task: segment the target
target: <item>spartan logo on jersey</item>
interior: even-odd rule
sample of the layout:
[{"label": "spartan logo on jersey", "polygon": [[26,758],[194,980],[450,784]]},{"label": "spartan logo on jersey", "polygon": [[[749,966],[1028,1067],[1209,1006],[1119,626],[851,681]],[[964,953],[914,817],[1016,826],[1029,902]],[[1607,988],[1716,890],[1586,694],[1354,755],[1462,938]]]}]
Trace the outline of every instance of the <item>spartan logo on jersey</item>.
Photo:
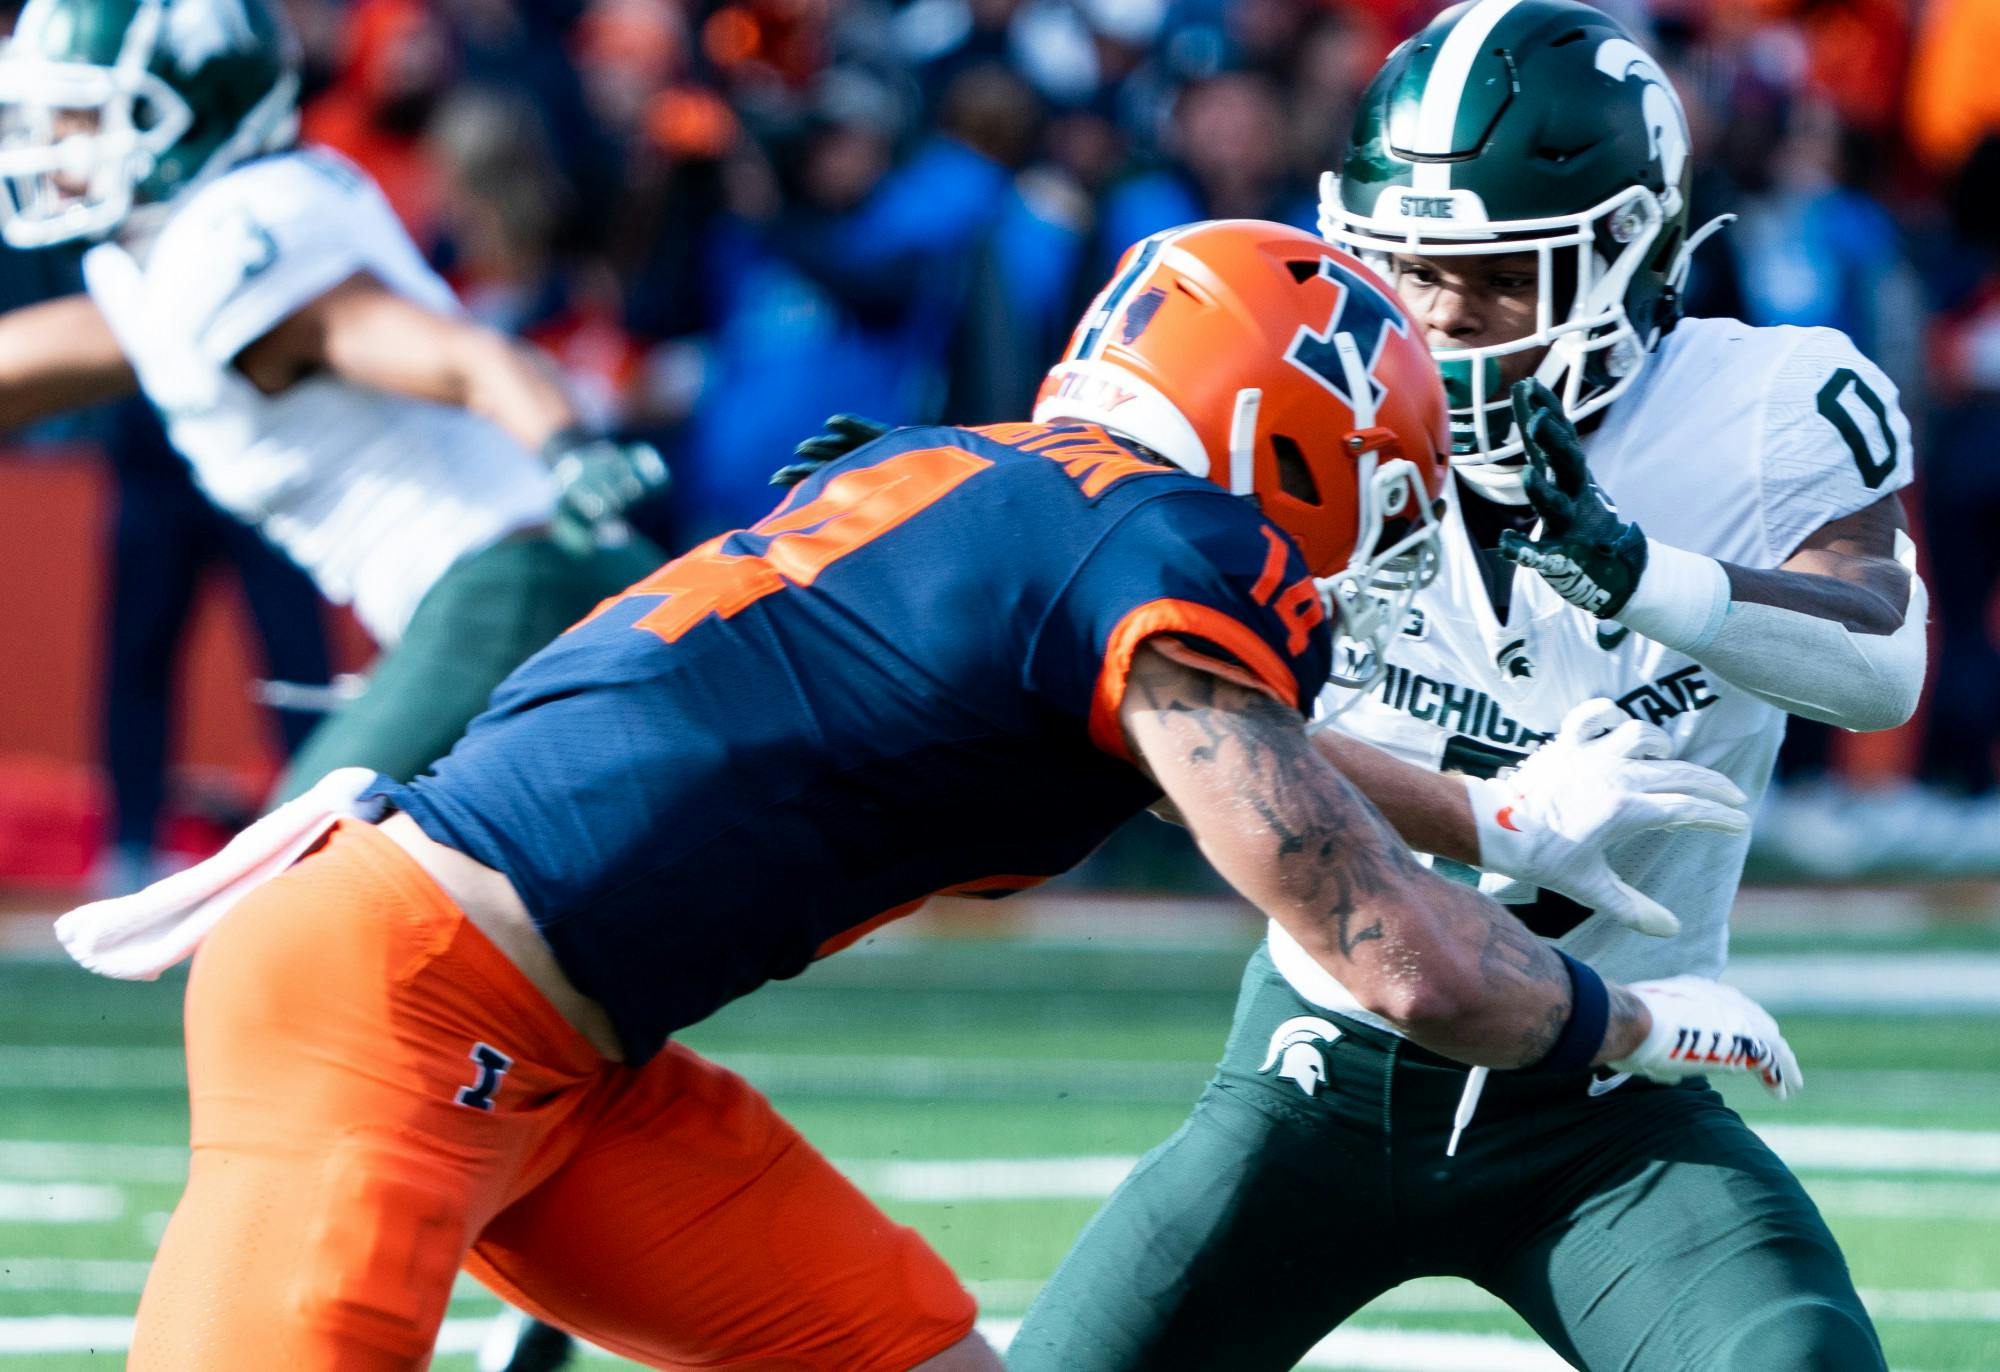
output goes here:
[{"label": "spartan logo on jersey", "polygon": [[1495,656],[1496,669],[1504,679],[1531,679],[1535,674],[1535,665],[1526,652],[1527,642],[1525,638],[1515,638],[1499,648]]},{"label": "spartan logo on jersey", "polygon": [[195,71],[214,57],[256,45],[257,35],[241,0],[169,0],[165,15],[164,43],[183,71]]},{"label": "spartan logo on jersey", "polygon": [[1667,82],[1666,75],[1650,55],[1629,40],[1618,38],[1602,42],[1595,53],[1596,69],[1617,80],[1642,82],[1642,115],[1647,126],[1650,154],[1661,162],[1666,193],[1670,199],[1677,196],[1683,169],[1689,156],[1690,139],[1684,115]]},{"label": "spartan logo on jersey", "polygon": [[1287,351],[1285,360],[1305,371],[1336,395],[1352,412],[1364,409],[1350,392],[1336,341],[1338,334],[1350,334],[1362,354],[1372,394],[1366,409],[1371,415],[1387,391],[1374,374],[1389,332],[1407,336],[1407,326],[1398,305],[1377,285],[1330,257],[1321,257],[1317,274],[1336,283],[1342,292],[1324,329],[1316,332],[1302,325]]},{"label": "spartan logo on jersey", "polygon": [[1300,1016],[1283,1021],[1271,1035],[1266,1059],[1258,1070],[1260,1075],[1276,1069],[1276,1076],[1291,1080],[1309,1097],[1315,1095],[1318,1087],[1330,1078],[1324,1050],[1340,1037],[1342,1031],[1327,1019],[1310,1016]]}]

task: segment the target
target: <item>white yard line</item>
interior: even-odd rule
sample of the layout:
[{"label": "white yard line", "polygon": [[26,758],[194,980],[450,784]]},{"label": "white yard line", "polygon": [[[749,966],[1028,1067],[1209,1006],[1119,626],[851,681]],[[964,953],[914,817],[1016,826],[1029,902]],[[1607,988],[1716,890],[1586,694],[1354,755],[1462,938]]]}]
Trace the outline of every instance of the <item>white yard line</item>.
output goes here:
[{"label": "white yard line", "polygon": [[1313,1346],[1298,1365],[1303,1368],[1365,1369],[1369,1372],[1462,1372],[1475,1368],[1482,1372],[1573,1372],[1571,1365],[1540,1342],[1509,1335],[1407,1330],[1340,1328]]},{"label": "white yard line", "polygon": [[1792,1125],[1768,1123],[1754,1126],[1759,1134],[1788,1165],[1800,1171],[1864,1171],[2000,1175],[2000,1131],[1984,1131],[1826,1125]]},{"label": "white yard line", "polygon": [[[142,1260],[33,1258],[0,1256],[0,1291],[46,1294],[56,1292],[138,1296],[151,1264]],[[1876,1319],[1918,1323],[1958,1322],[2000,1323],[2000,1290],[1863,1288],[1860,1295]],[[1479,1314],[1504,1312],[1506,1307],[1498,1298],[1468,1282],[1449,1278],[1424,1278],[1404,1284],[1370,1303],[1362,1314]],[[991,1279],[966,1282],[982,1310],[1011,1315],[1026,1311],[1043,1284],[1036,1279]],[[470,1277],[461,1275],[454,1286],[454,1304],[498,1303],[494,1297]]]},{"label": "white yard line", "polygon": [[64,1045],[0,1045],[0,1088],[78,1091],[183,1089],[185,1085],[184,1053],[177,1047],[87,1047]]},{"label": "white yard line", "polygon": [[[863,1187],[888,1199],[915,1202],[952,1202],[1098,1198],[1108,1193],[1137,1160],[1133,1154],[1012,1158],[851,1160],[842,1164]],[[2000,1175],[2000,1131],[1920,1129],[1824,1124],[1763,1124],[1757,1130],[1790,1165],[1805,1173],[1871,1172],[1976,1176]],[[54,1184],[136,1185],[177,1184],[186,1177],[187,1151],[178,1147],[0,1139],[0,1183],[21,1194],[46,1192]],[[2000,1188],[1971,1184],[1946,1189],[1927,1183],[1884,1181],[1819,1181],[1811,1189],[1832,1211],[1916,1218],[1992,1218],[2000,1200]]]},{"label": "white yard line", "polygon": [[1806,1187],[1823,1213],[1841,1218],[1974,1221],[1986,1223],[2000,1220],[2000,1186],[1940,1181],[1835,1180],[1824,1177],[1810,1177]]},{"label": "white yard line", "polygon": [[0,1139],[0,1181],[89,1180],[130,1184],[141,1183],[182,1184],[186,1179],[189,1149],[178,1145],[144,1145],[64,1142]]},{"label": "white yard line", "polygon": [[68,1353],[113,1353],[129,1349],[134,1321],[128,1317],[93,1317],[50,1315],[24,1318],[0,1319],[0,1355]]},{"label": "white yard line", "polygon": [[[1137,1160],[1128,1155],[1023,1159],[902,1160],[843,1163],[863,1188],[888,1199],[915,1202],[1077,1199],[1107,1194]],[[1764,1125],[1758,1131],[1791,1166],[1807,1173],[1853,1171],[2000,1175],[2000,1132],[1903,1129],[1826,1125]],[[1859,1203],[1885,1207],[1893,1197],[1915,1199],[1921,1188],[1907,1183],[1903,1192],[1890,1191],[1891,1183],[1875,1183],[1867,1192],[1853,1192]],[[1988,1218],[1983,1212],[1966,1218]]]},{"label": "white yard line", "polygon": [[115,1186],[69,1182],[0,1183],[0,1222],[66,1224],[97,1222],[115,1219],[124,1213],[125,1199],[123,1192]]},{"label": "white yard line", "polygon": [[1109,1194],[1138,1160],[1126,1154],[1042,1159],[900,1160],[842,1163],[838,1164],[869,1194],[898,1201],[943,1203],[1065,1199],[1097,1199]]},{"label": "white yard line", "polygon": [[1990,1013],[2000,1009],[2000,954],[1960,951],[1915,951],[1881,954],[1752,955],[1733,960],[1723,977],[1778,1015],[1806,1011],[1828,1011],[1916,1016]]},{"label": "white yard line", "polygon": [[[1462,1372],[1474,1366],[1482,1372],[1571,1372],[1568,1364],[1538,1342],[1509,1335],[1382,1329],[1341,1329],[1319,1342],[1301,1362],[1300,1368],[1355,1369],[1359,1372]],[[130,1347],[134,1321],[121,1317],[43,1316],[0,1320],[0,1357],[15,1355],[124,1352]],[[442,1325],[436,1349],[441,1355],[475,1353],[491,1327],[491,1318],[452,1318]],[[1004,1349],[1019,1329],[1019,1320],[982,1319],[978,1328],[996,1348]],[[594,1361],[612,1356],[586,1346],[583,1353]]]},{"label": "white yard line", "polygon": [[47,1293],[55,1291],[137,1295],[152,1264],[144,1260],[81,1259],[0,1256],[0,1291]]}]

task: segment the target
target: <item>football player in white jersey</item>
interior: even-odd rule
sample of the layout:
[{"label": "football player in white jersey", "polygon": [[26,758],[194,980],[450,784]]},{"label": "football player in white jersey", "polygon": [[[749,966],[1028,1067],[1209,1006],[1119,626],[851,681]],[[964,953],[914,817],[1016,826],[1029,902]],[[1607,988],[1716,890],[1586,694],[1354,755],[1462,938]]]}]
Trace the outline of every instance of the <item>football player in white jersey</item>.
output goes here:
[{"label": "football player in white jersey", "polygon": [[[1442,565],[1380,663],[1350,659],[1327,697],[1322,747],[1416,846],[1510,902],[1528,926],[1609,976],[1670,988],[1720,973],[1748,836],[1692,827],[1642,834],[1609,850],[1622,887],[1544,866],[1538,885],[1607,897],[1577,901],[1527,885],[1520,780],[1546,768],[1638,767],[1663,752],[1722,771],[1753,799],[1765,789],[1789,712],[1859,730],[1892,727],[1911,715],[1923,680],[1925,600],[1895,493],[1911,479],[1910,433],[1891,383],[1838,332],[1677,317],[1688,254],[1686,123],[1660,68],[1613,19],[1569,0],[1480,0],[1450,9],[1392,55],[1364,95],[1341,175],[1324,185],[1323,231],[1382,265],[1442,366],[1454,404],[1456,496],[1444,517]],[[1402,1040],[1276,929],[1252,961],[1219,1072],[1182,1130],[1146,1158],[1093,1221],[1029,1314],[1008,1355],[1014,1372],[1191,1369],[1278,1372],[1373,1297],[1417,1275],[1460,1275],[1505,1299],[1571,1364],[1595,1372],[1882,1372],[1882,1351],[1835,1242],[1798,1181],[1707,1085],[1581,1072],[1560,1080],[1470,1071]]]},{"label": "football player in white jersey", "polygon": [[657,452],[590,436],[552,373],[529,349],[468,321],[366,176],[334,152],[298,146],[294,44],[264,0],[28,0],[0,60],[0,232],[16,248],[95,240],[83,259],[87,292],[0,315],[0,428],[142,390],[207,494],[286,551],[334,602],[350,605],[384,650],[364,693],[322,726],[302,749],[281,792],[293,793],[338,765],[363,765],[404,779],[447,750],[505,673],[597,602],[648,571],[657,558],[622,535],[619,512],[667,478]]},{"label": "football player in white jersey", "polygon": [[[297,66],[291,38],[263,0],[28,0],[0,62],[0,233],[16,248],[96,239],[84,259],[86,292],[0,315],[0,428],[142,390],[207,495],[289,553],[332,602],[349,605],[383,650],[363,692],[319,727],[296,755],[274,798],[287,799],[336,767],[358,765],[406,780],[447,751],[505,674],[596,604],[652,570],[659,555],[626,533],[619,513],[666,481],[666,466],[649,446],[609,442],[588,433],[552,371],[527,348],[468,320],[364,173],[330,150],[297,145]],[[547,1329],[512,1364],[559,1363],[567,1337]]]}]

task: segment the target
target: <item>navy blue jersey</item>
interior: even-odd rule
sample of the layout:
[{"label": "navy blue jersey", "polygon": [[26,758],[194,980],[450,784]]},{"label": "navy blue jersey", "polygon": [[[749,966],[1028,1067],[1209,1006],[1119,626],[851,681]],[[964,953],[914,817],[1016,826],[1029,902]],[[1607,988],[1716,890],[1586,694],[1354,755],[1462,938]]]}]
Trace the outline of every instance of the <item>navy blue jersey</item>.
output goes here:
[{"label": "navy blue jersey", "polygon": [[698,547],[611,601],[517,670],[433,774],[383,792],[434,838],[509,876],[570,980],[608,1009],[629,1060],[650,1057],[671,1033],[771,978],[786,976],[935,892],[1014,890],[1071,867],[1159,792],[1129,760],[1117,715],[1134,649],[1163,634],[1181,655],[1307,709],[1329,669],[1330,634],[1298,551],[1243,498],[1132,453],[1093,425],[902,429],[815,474],[762,522]]}]

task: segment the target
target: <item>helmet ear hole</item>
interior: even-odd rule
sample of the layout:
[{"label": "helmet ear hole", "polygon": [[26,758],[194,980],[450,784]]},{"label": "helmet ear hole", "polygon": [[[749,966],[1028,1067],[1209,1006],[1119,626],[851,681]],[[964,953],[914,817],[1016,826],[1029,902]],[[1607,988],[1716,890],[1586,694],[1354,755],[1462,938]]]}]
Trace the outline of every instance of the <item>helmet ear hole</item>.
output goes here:
[{"label": "helmet ear hole", "polygon": [[1270,439],[1276,458],[1280,489],[1285,494],[1306,504],[1317,506],[1321,503],[1320,491],[1300,446],[1290,436],[1275,434]]}]

